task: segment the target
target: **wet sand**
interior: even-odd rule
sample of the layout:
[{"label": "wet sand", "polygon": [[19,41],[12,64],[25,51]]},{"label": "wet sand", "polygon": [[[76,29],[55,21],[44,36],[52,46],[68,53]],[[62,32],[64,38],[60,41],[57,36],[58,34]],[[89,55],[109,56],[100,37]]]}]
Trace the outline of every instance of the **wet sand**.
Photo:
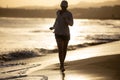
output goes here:
[{"label": "wet sand", "polygon": [[[116,42],[109,43],[95,46],[84,48],[82,48],[78,50],[73,51],[69,51],[67,56],[66,58],[65,67],[66,71],[63,73],[61,73],[59,69],[59,65],[58,54],[48,54],[47,56],[41,57],[37,57],[32,59],[22,60],[20,61],[22,62],[29,63],[22,66],[14,66],[14,70],[13,67],[0,68],[1,70],[2,68],[2,72],[0,72],[1,75],[0,78],[4,79],[7,78],[9,79],[11,76],[19,76],[19,80],[20,79],[25,79],[30,80],[29,77],[33,78],[31,79],[34,80],[38,80],[41,78],[37,79],[34,79],[36,78],[31,76],[35,76],[38,78],[37,76],[41,77],[44,80],[120,80],[120,76],[119,78],[120,72],[120,63],[119,65],[120,59],[120,41],[116,41]],[[13,77],[12,80],[17,80],[18,78]],[[21,75],[27,75],[26,77],[22,77]],[[6,72],[8,71],[12,71],[14,72]],[[19,72],[24,72],[23,74]],[[16,69],[19,71],[15,71]],[[3,72],[5,73],[2,73]]]},{"label": "wet sand", "polygon": [[[59,65],[58,63],[56,64],[51,65],[43,68],[39,70],[35,71],[30,74],[35,75],[36,75],[40,74],[45,75],[47,76],[49,80],[120,80],[120,76],[119,78],[120,72],[120,63],[119,65],[120,59],[120,53],[119,49],[120,44],[117,43],[120,43],[118,40],[118,42],[108,43],[110,44],[105,44],[97,46],[86,48],[85,49],[77,50],[78,53],[84,52],[91,54],[91,56],[89,55],[82,57],[80,58],[82,59],[78,59],[78,56],[75,61],[75,57],[74,59],[75,56],[76,58],[75,54],[76,51],[72,51],[74,52],[74,56],[74,57],[73,56],[72,57],[72,59],[70,59],[71,57],[69,54],[67,58],[66,60],[67,60],[65,64],[66,71],[63,73],[61,73],[59,69]],[[73,55],[72,53],[71,51],[70,54]],[[94,51],[92,50],[93,48],[94,50]]]},{"label": "wet sand", "polygon": [[[120,55],[109,55],[111,56],[106,56],[91,58],[82,60],[78,60],[69,62],[66,62],[66,67],[65,65],[66,71],[64,72],[65,76],[64,78],[63,80],[74,80],[72,79],[79,80],[120,80],[120,63],[119,65],[120,59]],[[54,76],[55,77],[49,80],[55,80],[56,75],[54,74],[58,74],[59,76],[62,75],[64,76],[64,75],[59,72],[59,69],[57,65],[54,65],[46,67],[46,70],[48,70],[46,74],[45,72],[45,74],[51,77],[53,74]],[[63,79],[59,79],[57,80],[61,80]],[[38,73],[39,75],[39,70]]]}]

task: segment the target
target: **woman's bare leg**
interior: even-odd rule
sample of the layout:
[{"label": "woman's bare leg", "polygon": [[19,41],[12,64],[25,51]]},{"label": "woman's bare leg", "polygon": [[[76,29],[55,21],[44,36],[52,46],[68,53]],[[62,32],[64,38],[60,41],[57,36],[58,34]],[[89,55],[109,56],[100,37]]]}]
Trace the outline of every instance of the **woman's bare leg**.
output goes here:
[{"label": "woman's bare leg", "polygon": [[67,52],[67,49],[69,40],[65,40],[64,43],[63,50],[64,56],[63,60],[64,59],[63,61],[65,61],[66,56]]},{"label": "woman's bare leg", "polygon": [[59,58],[60,64],[60,68],[63,72],[65,70],[64,67],[64,63],[67,51],[67,48],[69,40],[56,39],[57,44],[59,53]]},{"label": "woman's bare leg", "polygon": [[60,65],[63,65],[64,61],[64,54],[63,49],[64,43],[62,39],[56,39],[58,48],[59,53],[59,57]]}]

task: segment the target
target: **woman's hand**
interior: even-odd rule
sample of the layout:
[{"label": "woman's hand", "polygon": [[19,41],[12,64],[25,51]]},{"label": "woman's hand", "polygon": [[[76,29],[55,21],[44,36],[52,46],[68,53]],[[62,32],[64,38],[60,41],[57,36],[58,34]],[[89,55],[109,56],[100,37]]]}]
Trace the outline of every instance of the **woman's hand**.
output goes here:
[{"label": "woman's hand", "polygon": [[51,30],[52,30],[55,28],[53,27],[48,28]]}]

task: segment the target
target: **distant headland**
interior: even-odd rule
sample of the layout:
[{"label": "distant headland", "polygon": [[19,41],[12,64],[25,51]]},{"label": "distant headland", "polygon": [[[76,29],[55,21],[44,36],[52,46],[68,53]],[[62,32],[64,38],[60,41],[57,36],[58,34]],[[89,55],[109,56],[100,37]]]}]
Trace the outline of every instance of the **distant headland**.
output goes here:
[{"label": "distant headland", "polygon": [[[120,5],[116,5],[114,6],[105,6],[98,8],[91,8],[93,7],[89,8],[75,8],[69,9],[73,14],[74,18],[83,19],[120,19]],[[56,17],[56,13],[57,9],[32,9],[16,8],[0,8],[0,17],[15,17],[30,18],[54,18]]]}]

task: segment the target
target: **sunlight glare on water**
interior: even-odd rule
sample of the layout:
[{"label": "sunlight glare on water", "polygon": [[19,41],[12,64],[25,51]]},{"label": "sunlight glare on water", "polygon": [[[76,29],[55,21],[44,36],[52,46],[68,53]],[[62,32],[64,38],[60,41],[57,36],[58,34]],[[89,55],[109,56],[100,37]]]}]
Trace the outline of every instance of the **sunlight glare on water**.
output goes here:
[{"label": "sunlight glare on water", "polygon": [[[26,18],[28,19],[20,18],[0,18],[1,22],[0,23],[0,47],[1,49],[8,48],[6,49],[13,48],[40,48],[51,49],[55,49],[57,46],[55,38],[53,31],[49,30],[50,27],[52,27],[55,21],[55,19],[47,18]],[[93,43],[97,41],[104,40],[115,39],[119,39],[120,30],[119,26],[120,22],[119,20],[97,20],[81,19],[74,19],[74,25],[72,26],[70,26],[71,38],[69,42],[69,45],[73,45],[72,46],[87,43]],[[112,23],[110,22],[112,21]],[[108,24],[110,25],[107,25]]]}]

